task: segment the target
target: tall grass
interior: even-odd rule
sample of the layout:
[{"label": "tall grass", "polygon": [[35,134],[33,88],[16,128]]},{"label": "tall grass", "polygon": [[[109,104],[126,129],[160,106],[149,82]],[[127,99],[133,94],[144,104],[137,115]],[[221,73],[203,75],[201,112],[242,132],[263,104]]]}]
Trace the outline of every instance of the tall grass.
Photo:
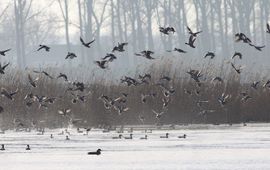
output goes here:
[{"label": "tall grass", "polygon": [[[28,82],[27,75],[30,70],[23,73],[15,70],[11,70],[1,77],[1,86],[11,91],[15,91],[18,87],[19,91],[15,96],[15,100],[11,101],[5,97],[0,97],[0,105],[4,108],[4,112],[0,114],[0,124],[2,128],[15,128],[14,120],[19,119],[23,122],[24,126],[32,127],[34,121],[37,126],[41,126],[53,128],[67,126],[69,125],[69,118],[57,114],[59,109],[67,108],[71,109],[71,119],[81,119],[83,121],[74,125],[80,127],[104,125],[145,124],[154,124],[159,123],[170,124],[193,123],[235,123],[253,121],[261,121],[265,122],[270,120],[269,112],[270,108],[268,101],[270,101],[269,89],[261,87],[256,90],[250,88],[250,82],[245,81],[241,83],[241,76],[234,72],[230,67],[225,64],[216,67],[210,63],[198,65],[194,69],[202,70],[203,76],[201,79],[203,85],[199,88],[186,72],[190,69],[183,63],[178,63],[176,68],[174,61],[167,61],[153,64],[143,71],[138,70],[133,77],[138,78],[139,73],[149,73],[152,77],[150,83],[137,86],[128,86],[105,77],[97,76],[93,73],[88,73],[84,76],[79,72],[72,73],[74,77],[78,76],[77,81],[83,80],[86,84],[86,90],[83,92],[73,92],[81,94],[91,93],[87,97],[85,102],[71,103],[72,95],[65,90],[71,85],[60,79],[50,79],[42,75],[31,73],[32,76],[40,76],[37,88],[31,88]],[[175,93],[170,96],[171,102],[159,121],[151,110],[160,111],[164,110],[162,107],[162,98],[164,98],[160,87],[156,85],[162,75],[170,76],[173,80],[165,85],[175,88]],[[126,106],[130,108],[128,111],[120,115],[113,109],[107,110],[105,109],[102,101],[97,99],[103,94],[115,98],[121,96],[121,93],[128,93]],[[29,108],[26,107],[25,95],[30,92],[50,97],[57,97],[57,101],[46,109],[44,108],[38,108],[37,102]],[[221,106],[217,99],[223,93],[232,95],[228,100],[228,104]],[[141,103],[141,93],[147,94],[152,93],[158,94],[154,98],[148,97],[146,103]],[[253,98],[245,102],[241,101],[240,93],[246,91]],[[56,78],[60,71],[53,68],[45,70]],[[220,76],[224,79],[224,83],[212,82],[211,79],[216,76]],[[205,109],[215,111],[204,116],[198,113]],[[197,107],[197,102],[201,100],[208,100],[208,103],[203,103],[201,107]],[[246,75],[246,80],[252,80],[253,75]],[[145,117],[145,122],[139,121],[139,116]],[[185,93],[185,89],[191,91],[191,95]],[[195,90],[200,91],[199,95],[194,94]]]}]

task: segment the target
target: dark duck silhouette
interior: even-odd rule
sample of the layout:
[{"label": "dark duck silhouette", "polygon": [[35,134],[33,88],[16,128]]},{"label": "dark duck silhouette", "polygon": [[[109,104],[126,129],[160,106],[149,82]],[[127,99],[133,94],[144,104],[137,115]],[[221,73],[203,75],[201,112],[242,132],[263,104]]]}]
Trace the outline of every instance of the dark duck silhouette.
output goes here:
[{"label": "dark duck silhouette", "polygon": [[268,23],[266,24],[267,28],[266,32],[270,34],[270,25]]},{"label": "dark duck silhouette", "polygon": [[136,56],[141,56],[151,60],[154,59],[156,58],[154,58],[150,55],[154,54],[154,52],[149,50],[143,50],[145,51],[141,51],[140,53],[135,53]]},{"label": "dark duck silhouette", "polygon": [[118,51],[119,52],[124,52],[125,51],[124,46],[128,45],[128,43],[124,42],[126,43],[118,43],[118,45],[113,48],[112,52]]},{"label": "dark duck silhouette", "polygon": [[102,60],[100,61],[95,61],[94,63],[98,65],[101,69],[104,69],[108,68],[108,64],[107,66],[108,61],[106,60]]},{"label": "dark duck silhouette", "polygon": [[187,135],[185,134],[181,136],[178,136],[178,138],[186,138]]},{"label": "dark duck silhouette", "polygon": [[77,55],[76,54],[72,52],[68,52],[67,57],[66,55],[65,59],[73,59],[77,57]]},{"label": "dark duck silhouette", "polygon": [[160,25],[159,30],[160,32],[166,35],[169,35],[169,33],[173,33],[174,34],[175,33],[175,29],[172,27],[161,27]]},{"label": "dark duck silhouette", "polygon": [[83,37],[80,37],[80,41],[82,44],[84,46],[88,48],[92,47],[90,46],[95,40],[95,39],[89,42],[85,42],[82,38]]},{"label": "dark duck silhouette", "polygon": [[3,151],[5,150],[5,147],[3,143],[1,146],[1,149],[0,150]]},{"label": "dark duck silhouette", "polygon": [[243,67],[239,66],[241,67],[237,68],[236,67],[232,62],[231,65],[235,71],[239,74],[241,73]]},{"label": "dark duck silhouette", "polygon": [[196,37],[195,37],[191,35],[190,34],[189,41],[190,42],[184,44],[191,46],[189,47],[194,48],[195,48],[194,43],[196,39]]},{"label": "dark duck silhouette", "polygon": [[31,86],[33,87],[37,87],[37,82],[39,79],[39,77],[38,77],[35,79],[32,78],[30,74],[28,74],[28,80]]},{"label": "dark duck silhouette", "polygon": [[12,92],[8,92],[5,88],[1,88],[1,95],[6,97],[11,100],[15,100],[14,99],[13,97],[16,93],[17,95],[18,89],[16,91]]},{"label": "dark duck silhouette", "polygon": [[95,152],[88,152],[88,155],[100,155],[102,150],[101,149],[97,149],[97,151]]},{"label": "dark duck silhouette", "polygon": [[233,60],[235,57],[239,57],[239,59],[242,59],[242,54],[239,52],[235,52],[233,56],[232,57]]},{"label": "dark duck silhouette", "polygon": [[26,150],[31,150],[30,146],[31,145],[27,144]]},{"label": "dark duck silhouette", "polygon": [[12,49],[6,49],[8,50],[4,50],[0,51],[0,55],[5,56],[7,54],[5,53],[11,50]]},{"label": "dark duck silhouette", "polygon": [[211,60],[212,59],[215,57],[215,53],[213,52],[207,52],[207,54],[203,57],[206,58],[209,56]]},{"label": "dark duck silhouette", "polygon": [[11,63],[8,63],[3,66],[2,66],[0,62],[0,72],[1,74],[5,74],[5,71],[6,67]]},{"label": "dark duck silhouette", "polygon": [[36,50],[39,51],[43,49],[47,52],[51,51],[50,50],[50,47],[49,47],[45,45],[39,45],[39,48]]},{"label": "dark duck silhouette", "polygon": [[60,75],[56,78],[62,78],[66,81],[68,81],[68,78],[66,74],[60,73],[58,74]]},{"label": "dark duck silhouette", "polygon": [[197,37],[198,34],[202,32],[203,31],[193,32],[187,25],[188,32],[191,36],[196,37]]}]

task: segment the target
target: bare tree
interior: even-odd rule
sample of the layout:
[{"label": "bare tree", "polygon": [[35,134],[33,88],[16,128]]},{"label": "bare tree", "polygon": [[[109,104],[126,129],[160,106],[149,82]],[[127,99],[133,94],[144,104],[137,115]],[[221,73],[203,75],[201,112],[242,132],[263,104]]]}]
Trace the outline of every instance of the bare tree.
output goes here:
[{"label": "bare tree", "polygon": [[61,12],[62,16],[64,20],[65,26],[65,35],[66,39],[67,51],[70,51],[70,45],[69,30],[69,17],[68,4],[69,6],[68,2],[69,4],[68,0],[64,0],[63,3],[64,1],[64,6],[61,1],[62,0],[58,0],[58,2]]}]

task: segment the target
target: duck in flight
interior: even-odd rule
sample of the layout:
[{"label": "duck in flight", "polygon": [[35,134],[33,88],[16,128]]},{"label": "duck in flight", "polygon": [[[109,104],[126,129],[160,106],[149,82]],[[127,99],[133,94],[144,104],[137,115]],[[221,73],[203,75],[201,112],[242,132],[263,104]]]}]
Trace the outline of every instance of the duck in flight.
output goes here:
[{"label": "duck in flight", "polygon": [[51,79],[53,79],[53,78],[50,74],[45,71],[34,71],[36,70],[33,71],[34,73],[43,74]]},{"label": "duck in flight", "polygon": [[242,54],[239,52],[235,52],[233,56],[232,57],[233,60],[235,57],[239,57],[239,59],[242,59]]},{"label": "duck in flight", "polygon": [[100,61],[95,61],[94,63],[98,65],[101,69],[104,69],[108,68],[108,63],[107,65],[108,61],[106,60],[102,60]]},{"label": "duck in flight", "polygon": [[0,72],[1,74],[5,74],[5,71],[6,67],[11,63],[8,63],[2,66],[0,62]]},{"label": "duck in flight", "polygon": [[39,45],[39,48],[36,50],[39,51],[43,49],[47,52],[51,51],[50,50],[50,46],[49,48],[47,45]]},{"label": "duck in flight", "polygon": [[239,74],[240,74],[243,67],[239,66],[241,67],[237,68],[236,67],[232,62],[231,65],[235,71]]},{"label": "duck in flight", "polygon": [[193,32],[187,25],[188,32],[191,36],[196,37],[197,37],[198,34],[202,32],[203,31]]},{"label": "duck in flight", "polygon": [[135,53],[136,56],[141,56],[151,60],[154,59],[156,58],[154,58],[150,55],[154,54],[154,52],[149,50],[143,50],[145,51],[141,51],[140,53]]},{"label": "duck in flight", "polygon": [[90,46],[95,40],[95,39],[89,42],[85,42],[82,38],[83,37],[80,37],[80,41],[82,44],[84,46],[88,48],[92,47]]},{"label": "duck in flight", "polygon": [[4,50],[0,51],[0,55],[5,56],[7,54],[5,53],[11,50],[12,49],[6,49],[8,50]]},{"label": "duck in flight", "polygon": [[124,42],[126,43],[118,43],[118,45],[113,48],[112,52],[118,51],[119,52],[124,52],[125,51],[124,46],[128,45],[128,43]]},{"label": "duck in flight", "polygon": [[13,97],[16,93],[17,95],[18,89],[16,91],[12,92],[8,92],[5,88],[1,88],[1,95],[6,97],[11,100],[15,100],[14,99]]},{"label": "duck in flight", "polygon": [[215,57],[215,53],[213,52],[207,52],[207,54],[203,57],[206,58],[209,56],[211,60],[212,59]]},{"label": "duck in flight", "polygon": [[190,35],[188,44],[187,41],[185,44],[190,46],[191,48],[195,48],[194,43],[196,39],[197,38],[192,35]]},{"label": "duck in flight", "polygon": [[270,25],[268,23],[266,24],[267,28],[266,32],[270,34]]},{"label": "duck in flight", "polygon": [[30,74],[28,74],[28,78],[29,82],[32,87],[37,87],[37,82],[39,79],[39,77],[38,77],[35,79],[32,78]]},{"label": "duck in flight", "polygon": [[72,52],[68,52],[67,57],[66,55],[65,59],[73,59],[77,57],[77,55],[76,54]]},{"label": "duck in flight", "polygon": [[60,73],[59,72],[59,77],[58,75],[57,80],[58,78],[62,78],[66,81],[68,81],[68,78],[66,74]]},{"label": "duck in flight", "polygon": [[161,27],[160,25],[159,30],[160,32],[166,35],[169,35],[169,33],[173,33],[174,34],[175,33],[175,29],[172,27]]}]

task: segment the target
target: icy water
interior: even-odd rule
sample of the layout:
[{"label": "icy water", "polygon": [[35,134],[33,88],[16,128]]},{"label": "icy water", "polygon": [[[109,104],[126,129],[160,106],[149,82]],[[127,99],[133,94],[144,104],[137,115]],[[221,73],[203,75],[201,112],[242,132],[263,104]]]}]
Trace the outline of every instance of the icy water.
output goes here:
[{"label": "icy water", "polygon": [[[0,134],[0,144],[5,144],[6,151],[0,151],[0,170],[99,170],[177,170],[175,169],[184,170],[251,170],[270,170],[270,124],[248,124],[247,126],[237,125],[230,126],[224,125],[217,126],[209,125],[200,125],[183,127],[178,130],[156,130],[148,134],[149,140],[143,140],[139,139],[145,135],[140,131],[133,131],[134,139],[130,140],[126,139],[111,139],[119,134],[114,132],[106,133],[99,131],[90,132],[88,136],[77,133],[76,130],[71,130],[70,140],[65,140],[65,135],[56,135],[62,130],[47,130],[44,135],[37,135],[37,132],[18,132],[8,131],[4,134]],[[103,150],[100,156],[87,155],[87,152],[94,151],[99,148]],[[170,132],[169,139],[162,139],[159,137],[165,135],[166,132]],[[26,144],[30,144],[32,150],[26,151]],[[180,139],[179,136],[184,134],[188,135],[186,139]],[[54,134],[54,139],[50,138],[50,133]],[[127,132],[123,136],[130,136]]]}]

